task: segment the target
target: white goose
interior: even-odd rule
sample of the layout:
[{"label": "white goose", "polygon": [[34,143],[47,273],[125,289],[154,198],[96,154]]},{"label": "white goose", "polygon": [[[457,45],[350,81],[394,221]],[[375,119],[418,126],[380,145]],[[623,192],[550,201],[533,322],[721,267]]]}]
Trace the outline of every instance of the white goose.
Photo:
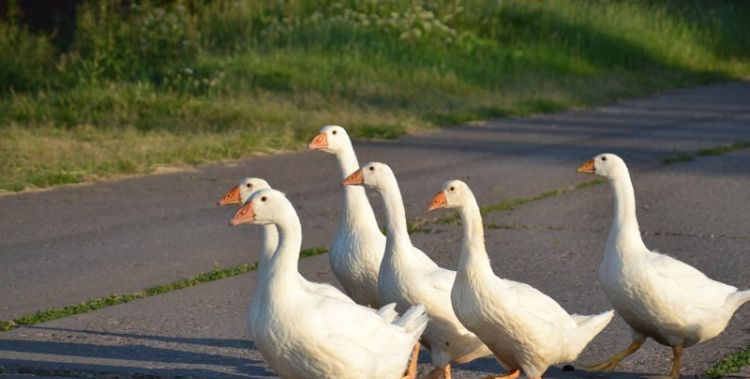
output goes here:
[{"label": "white goose", "polygon": [[592,370],[613,370],[623,358],[638,350],[647,337],[672,348],[674,356],[671,372],[667,377],[678,378],[680,374],[680,361],[683,348],[713,338],[724,330],[735,311],[742,305],[750,300],[750,290],[740,291],[736,288],[711,279],[695,268],[669,256],[648,250],[641,237],[636,214],[634,191],[626,164],[621,158],[613,154],[601,154],[581,165],[577,172],[595,174],[609,179],[614,192],[614,217],[599,272],[600,281],[606,295],[616,310],[630,326],[633,340],[628,348],[602,363],[588,368]]},{"label": "white goose", "polygon": [[409,362],[412,348],[429,322],[422,305],[411,307],[399,320],[391,322],[385,320],[368,308],[354,303],[323,295],[302,285],[297,268],[301,243],[301,226],[294,208],[281,192],[269,188],[254,193],[231,221],[232,225],[251,223],[276,226],[279,239],[277,248],[261,270],[255,294],[261,303],[258,312],[250,318],[251,329],[255,331],[255,342],[259,351],[279,375],[286,378],[401,378]]},{"label": "white goose", "polygon": [[494,378],[516,379],[522,371],[529,378],[539,378],[552,364],[574,360],[586,346],[610,321],[615,313],[611,310],[594,316],[570,315],[553,299],[529,285],[497,277],[493,272],[485,247],[481,213],[473,193],[463,181],[455,180],[444,183],[443,188],[432,200],[429,210],[441,208],[456,208],[460,215],[464,231],[460,259],[456,278],[451,291],[452,307],[461,323],[478,336],[492,351],[497,359],[511,371],[508,375]]},{"label": "white goose", "polygon": [[[218,204],[222,206],[226,205],[243,204],[257,191],[271,188],[267,181],[260,178],[244,178],[237,186],[233,187],[219,200]],[[258,271],[261,276],[264,271],[263,269],[267,264],[277,247],[278,241],[278,235],[276,226],[272,224],[263,225],[261,252],[260,251],[258,263]],[[300,282],[305,288],[311,291],[315,291],[322,295],[332,297],[343,301],[352,302],[354,301],[337,288],[329,284],[313,282],[309,281],[300,274],[298,274]],[[373,311],[380,315],[386,321],[393,321],[398,315],[395,309],[395,304],[391,303]],[[254,296],[250,305],[250,317],[258,313],[261,305],[258,296]],[[252,337],[255,338],[255,334],[251,324],[250,332]]]},{"label": "white goose", "polygon": [[383,198],[387,223],[387,243],[379,275],[379,295],[382,302],[396,302],[400,311],[414,304],[424,304],[430,317],[430,322],[422,338],[422,343],[430,352],[434,369],[427,377],[434,378],[442,376],[450,378],[450,362],[461,363],[468,362],[479,357],[490,355],[491,351],[484,345],[480,339],[461,324],[454,313],[451,305],[450,292],[457,273],[441,268],[412,245],[407,229],[405,211],[397,181],[390,167],[382,163],[368,163],[345,179],[343,183],[347,185],[365,185],[375,189]]},{"label": "white goose", "polygon": [[[334,239],[330,246],[329,260],[333,272],[347,293],[359,304],[378,307],[380,303],[378,295],[378,274],[385,249],[386,239],[378,227],[376,219],[364,189],[359,187],[345,186],[341,217]],[[345,129],[339,126],[330,125],[322,128],[319,133],[309,144],[309,149],[322,151],[336,155],[342,179],[360,167],[350,139]]]},{"label": "white goose", "polygon": [[[271,188],[268,182],[260,178],[252,178],[248,177],[241,180],[239,184],[233,187],[218,201],[218,205],[222,206],[239,204],[244,204],[251,195],[259,190]],[[277,247],[278,238],[277,234],[276,227],[272,225],[263,225],[262,242],[258,263],[259,267],[265,265]]]}]

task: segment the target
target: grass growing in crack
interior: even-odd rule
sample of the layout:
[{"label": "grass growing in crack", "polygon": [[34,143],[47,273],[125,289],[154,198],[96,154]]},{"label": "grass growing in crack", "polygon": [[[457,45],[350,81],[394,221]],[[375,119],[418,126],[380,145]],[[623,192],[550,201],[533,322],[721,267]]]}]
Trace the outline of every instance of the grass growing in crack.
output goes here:
[{"label": "grass growing in crack", "polygon": [[501,230],[509,230],[524,229],[528,229],[528,227],[505,224],[499,224],[492,222],[484,225],[484,227],[488,229]]},{"label": "grass growing in crack", "polygon": [[[590,187],[605,183],[607,181],[602,178],[596,178],[586,181],[580,182],[575,185],[565,188],[550,190],[531,197],[512,199],[482,207],[479,209],[483,217],[491,213],[510,210],[516,207],[532,202],[564,194],[576,190]],[[436,220],[435,222],[441,224],[455,224],[460,222],[460,217],[456,211],[455,213],[448,214]]]},{"label": "grass growing in crack", "polygon": [[[596,178],[586,181],[580,182],[573,186],[566,188],[550,190],[534,196],[526,198],[512,199],[482,207],[481,206],[480,211],[483,216],[495,212],[510,210],[518,206],[531,202],[567,193],[579,189],[587,188],[605,183],[607,180],[603,178]],[[741,141],[727,145],[720,145],[699,150],[696,154],[692,155],[684,153],[666,157],[660,162],[664,165],[667,165],[680,162],[687,162],[692,161],[694,156],[708,156],[719,155],[748,148],[750,148],[750,141]],[[456,224],[460,222],[460,217],[456,211],[439,218],[433,222],[440,224]],[[420,228],[415,228],[415,232],[421,232]],[[420,226],[425,225],[424,221]]]},{"label": "grass growing in crack", "polygon": [[427,226],[433,223],[433,221],[418,217],[411,222],[407,221],[407,233],[411,235],[415,233],[432,233],[433,229]]},{"label": "grass growing in crack", "polygon": [[[576,190],[590,187],[606,183],[607,180],[603,178],[596,178],[589,180],[580,182],[573,186],[565,188],[550,190],[534,196],[526,198],[512,199],[479,208],[482,216],[495,212],[510,210],[516,207],[527,203],[552,197],[567,193]],[[684,153],[666,157],[660,162],[664,165],[692,161],[694,156],[708,156],[719,155],[748,148],[750,148],[750,141],[742,141],[731,144],[711,147],[699,150],[696,154],[692,155]],[[456,224],[460,222],[460,217],[458,213],[454,211],[443,216],[431,222],[439,224]],[[415,222],[416,227],[412,228],[413,232],[422,232],[423,227],[430,222],[422,219],[419,223]]]},{"label": "grass growing in crack", "polygon": [[[608,179],[600,178],[595,178],[593,179],[577,183],[574,187],[575,190],[580,189],[586,188],[606,183]],[[570,190],[568,190],[564,192],[570,192]]]},{"label": "grass growing in crack", "polygon": [[485,228],[495,230],[531,230],[554,231],[562,231],[566,230],[570,231],[579,230],[592,231],[589,229],[578,229],[572,228],[566,229],[562,227],[548,226],[538,226],[522,224],[499,224],[493,222],[485,224]]},{"label": "grass growing in crack", "polygon": [[720,145],[698,150],[695,154],[682,153],[665,157],[662,161],[662,165],[667,165],[677,163],[693,161],[695,156],[716,156],[744,149],[750,147],[750,141],[741,141],[726,145]]},{"label": "grass growing in crack", "polygon": [[[417,233],[430,233],[434,230],[425,226],[433,223],[429,220],[420,218],[416,218],[413,222],[407,221],[407,232],[409,235]],[[383,235],[387,236],[387,228],[381,225],[380,230]]]},{"label": "grass growing in crack", "polygon": [[257,269],[257,263],[245,264],[222,269],[217,268],[208,272],[198,274],[192,277],[180,280],[167,284],[150,287],[143,291],[146,297],[153,296],[176,290],[195,286],[199,284],[218,280],[246,273]]},{"label": "grass growing in crack", "polygon": [[689,154],[681,153],[683,154],[679,154],[666,157],[662,160],[662,164],[667,165],[682,162],[688,162],[693,160],[693,157]]},{"label": "grass growing in crack", "polygon": [[741,141],[731,144],[727,145],[723,145],[702,149],[698,151],[697,155],[702,156],[711,156],[722,155],[731,152],[744,149],[750,147],[750,141]]},{"label": "grass growing in crack", "polygon": [[[169,292],[235,276],[257,270],[257,263],[243,264],[226,268],[216,268],[208,272],[200,273],[191,277],[160,285],[153,286],[142,291],[122,295],[114,294],[107,297],[94,299],[74,305],[60,308],[54,308],[43,310],[8,321],[0,320],[0,331],[8,331],[20,326],[28,326],[88,312],[115,305],[128,303],[137,300]],[[305,258],[323,254],[328,252],[328,248],[317,247],[300,250],[300,257]]]},{"label": "grass growing in crack", "polygon": [[325,247],[317,247],[313,248],[305,249],[300,252],[300,256],[301,258],[305,258],[319,255],[327,253],[329,249]]},{"label": "grass growing in crack", "polygon": [[706,371],[705,374],[710,377],[719,377],[738,372],[742,368],[747,365],[750,365],[750,345],[744,349],[726,356],[722,358]]}]

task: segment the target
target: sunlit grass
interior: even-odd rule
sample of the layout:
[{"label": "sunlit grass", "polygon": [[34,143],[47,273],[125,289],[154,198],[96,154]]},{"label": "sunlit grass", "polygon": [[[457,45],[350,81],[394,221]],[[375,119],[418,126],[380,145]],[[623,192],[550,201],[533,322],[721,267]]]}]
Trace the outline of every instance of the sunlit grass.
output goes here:
[{"label": "sunlit grass", "polygon": [[160,165],[199,164],[281,150],[302,148],[315,131],[324,124],[341,124],[357,138],[390,138],[428,128],[491,118],[583,107],[667,89],[750,75],[750,41],[740,38],[750,20],[750,6],[726,1],[708,6],[699,1],[641,3],[613,1],[470,1],[466,2],[436,1],[335,2],[319,0],[296,0],[285,2],[212,2],[191,11],[178,5],[147,5],[123,16],[116,0],[91,1],[79,13],[77,39],[70,50],[58,51],[47,37],[31,35],[16,26],[0,23],[0,189],[11,191],[101,179],[122,174],[150,173]]},{"label": "sunlit grass", "polygon": [[727,376],[736,373],[746,366],[750,364],[750,346],[745,348],[731,354],[724,356],[705,372],[706,375],[713,378]]}]

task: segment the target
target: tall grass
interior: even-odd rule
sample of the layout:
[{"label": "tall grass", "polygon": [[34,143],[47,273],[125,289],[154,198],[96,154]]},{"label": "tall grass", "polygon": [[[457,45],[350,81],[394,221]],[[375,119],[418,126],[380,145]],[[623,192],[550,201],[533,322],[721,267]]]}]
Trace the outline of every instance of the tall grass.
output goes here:
[{"label": "tall grass", "polygon": [[596,1],[414,1],[342,1],[304,0],[244,2],[232,1],[139,1],[124,6],[120,0],[85,1],[79,9],[74,39],[64,51],[54,44],[51,36],[28,33],[12,8],[0,26],[0,188],[11,190],[90,180],[118,174],[148,172],[162,164],[194,164],[241,157],[258,152],[299,147],[321,124],[342,123],[358,137],[389,138],[405,132],[464,121],[590,105],[674,87],[747,76],[750,71],[750,39],[745,31],[750,22],[750,4],[728,1],[707,3],[697,0],[654,2]]}]

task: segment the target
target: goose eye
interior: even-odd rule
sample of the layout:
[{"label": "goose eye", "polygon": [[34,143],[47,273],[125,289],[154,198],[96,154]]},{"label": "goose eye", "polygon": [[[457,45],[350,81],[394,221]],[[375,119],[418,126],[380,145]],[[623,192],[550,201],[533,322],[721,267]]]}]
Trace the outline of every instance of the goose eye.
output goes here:
[{"label": "goose eye", "polygon": [[246,186],[248,188],[252,188],[252,184],[251,183],[247,183]]},{"label": "goose eye", "polygon": [[602,157],[601,158],[602,161],[606,161],[606,156],[604,156]]},{"label": "goose eye", "polygon": [[455,187],[452,186],[448,189],[452,192],[455,190]]},{"label": "goose eye", "polygon": [[333,135],[336,135],[337,133],[336,129],[335,131],[334,129],[332,132]]},{"label": "goose eye", "polygon": [[374,166],[370,166],[369,169],[370,171],[374,171],[375,167],[374,169]]},{"label": "goose eye", "polygon": [[267,198],[266,196],[262,196],[260,200],[263,202],[266,202]]}]

